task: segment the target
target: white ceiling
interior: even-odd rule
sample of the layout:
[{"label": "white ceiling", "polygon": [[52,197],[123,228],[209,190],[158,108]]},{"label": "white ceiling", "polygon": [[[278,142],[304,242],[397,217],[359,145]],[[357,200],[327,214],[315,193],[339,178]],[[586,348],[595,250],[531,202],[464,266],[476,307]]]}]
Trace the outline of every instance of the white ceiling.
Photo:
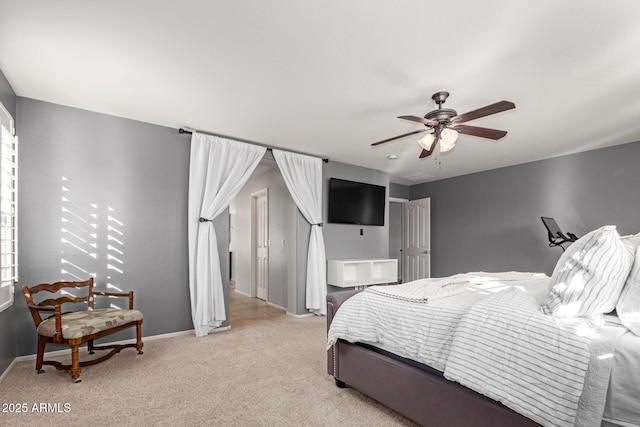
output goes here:
[{"label": "white ceiling", "polygon": [[[392,181],[407,184],[429,180],[424,175],[412,182],[398,177],[419,173],[437,179],[640,140],[640,2],[636,0],[537,0],[533,1],[493,0],[428,1],[422,0],[215,0],[120,0],[104,1],[68,0],[0,0],[0,66],[16,95],[176,128],[184,127],[324,157],[346,163],[387,171]],[[509,134],[498,142],[461,134],[455,150],[418,161],[417,137],[409,137],[373,149],[370,143],[417,129],[422,126],[397,119],[397,115],[423,115],[436,107],[430,95],[443,89],[451,94],[445,106],[463,113],[504,99],[514,102],[518,108],[468,123],[507,130]],[[391,153],[400,156],[397,160],[386,159]]]}]

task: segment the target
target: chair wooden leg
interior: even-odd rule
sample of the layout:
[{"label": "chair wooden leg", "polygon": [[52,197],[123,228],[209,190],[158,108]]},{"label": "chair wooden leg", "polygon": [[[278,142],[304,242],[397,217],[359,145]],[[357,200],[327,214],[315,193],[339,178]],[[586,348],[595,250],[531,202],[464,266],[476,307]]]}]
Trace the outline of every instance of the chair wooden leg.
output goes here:
[{"label": "chair wooden leg", "polygon": [[141,331],[142,324],[142,320],[141,320],[136,323],[136,337],[137,335],[136,348],[139,354],[143,354],[142,347],[143,349],[142,334],[142,329]]},{"label": "chair wooden leg", "polygon": [[37,350],[36,369],[38,374],[43,373],[44,373],[44,370],[42,369],[46,344],[46,341],[42,339],[39,335],[38,340]]},{"label": "chair wooden leg", "polygon": [[93,351],[94,347],[94,340],[89,340],[87,341],[87,345],[88,353],[90,354],[94,354],[95,352]]},{"label": "chair wooden leg", "polygon": [[78,352],[79,348],[79,344],[72,344],[72,365],[69,373],[75,383],[80,382],[80,370],[81,372],[79,361],[79,354]]}]

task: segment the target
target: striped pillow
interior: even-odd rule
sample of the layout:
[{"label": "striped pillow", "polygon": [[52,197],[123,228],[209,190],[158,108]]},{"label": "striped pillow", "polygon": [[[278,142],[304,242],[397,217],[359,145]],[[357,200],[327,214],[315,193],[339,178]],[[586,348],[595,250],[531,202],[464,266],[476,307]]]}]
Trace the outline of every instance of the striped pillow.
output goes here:
[{"label": "striped pillow", "polygon": [[[624,325],[636,335],[640,336],[640,247],[635,249],[635,259],[632,268],[618,302],[616,309],[618,315]],[[633,237],[640,237],[640,233]]]},{"label": "striped pillow", "polygon": [[623,242],[616,230],[615,226],[604,226],[587,234],[569,246],[560,258],[555,268],[550,281],[550,292],[542,307],[545,313],[564,318],[578,317],[610,312],[615,308],[621,292],[633,263],[633,251],[630,245]]}]

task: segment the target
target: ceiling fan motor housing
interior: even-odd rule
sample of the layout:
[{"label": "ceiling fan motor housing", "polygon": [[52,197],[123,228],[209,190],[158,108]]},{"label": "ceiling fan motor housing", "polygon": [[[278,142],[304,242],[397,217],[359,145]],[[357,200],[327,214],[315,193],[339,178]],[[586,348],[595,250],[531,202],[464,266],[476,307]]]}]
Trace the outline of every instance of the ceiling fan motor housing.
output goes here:
[{"label": "ceiling fan motor housing", "polygon": [[[430,112],[425,115],[424,118],[429,120],[433,120],[439,122],[440,126],[439,127],[440,129],[444,126],[448,125],[453,117],[457,116],[457,112],[455,110],[442,108],[442,105],[446,100],[449,96],[449,92],[443,91],[433,93],[432,98],[438,106],[438,109]],[[427,127],[434,128],[435,126],[430,125],[426,125]]]},{"label": "ceiling fan motor housing", "polygon": [[457,115],[456,111],[452,109],[447,109],[439,108],[441,109],[434,110],[428,113],[424,116],[426,119],[438,121],[442,124],[447,124],[450,122],[451,118]]}]

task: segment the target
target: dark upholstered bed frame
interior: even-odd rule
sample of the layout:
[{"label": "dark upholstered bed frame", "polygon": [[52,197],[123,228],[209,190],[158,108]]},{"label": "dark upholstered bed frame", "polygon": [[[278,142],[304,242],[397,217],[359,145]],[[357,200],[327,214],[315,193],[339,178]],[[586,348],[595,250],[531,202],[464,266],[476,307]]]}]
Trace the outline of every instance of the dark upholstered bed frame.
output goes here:
[{"label": "dark upholstered bed frame", "polygon": [[[492,426],[526,427],[539,426],[535,422],[513,411],[497,402],[456,383],[447,380],[442,377],[365,347],[340,340],[328,350],[328,373],[334,376],[338,387],[349,386],[359,391],[421,425],[432,427],[475,427]],[[327,327],[331,324],[334,314],[343,302],[360,291],[342,291],[327,295]]]}]

